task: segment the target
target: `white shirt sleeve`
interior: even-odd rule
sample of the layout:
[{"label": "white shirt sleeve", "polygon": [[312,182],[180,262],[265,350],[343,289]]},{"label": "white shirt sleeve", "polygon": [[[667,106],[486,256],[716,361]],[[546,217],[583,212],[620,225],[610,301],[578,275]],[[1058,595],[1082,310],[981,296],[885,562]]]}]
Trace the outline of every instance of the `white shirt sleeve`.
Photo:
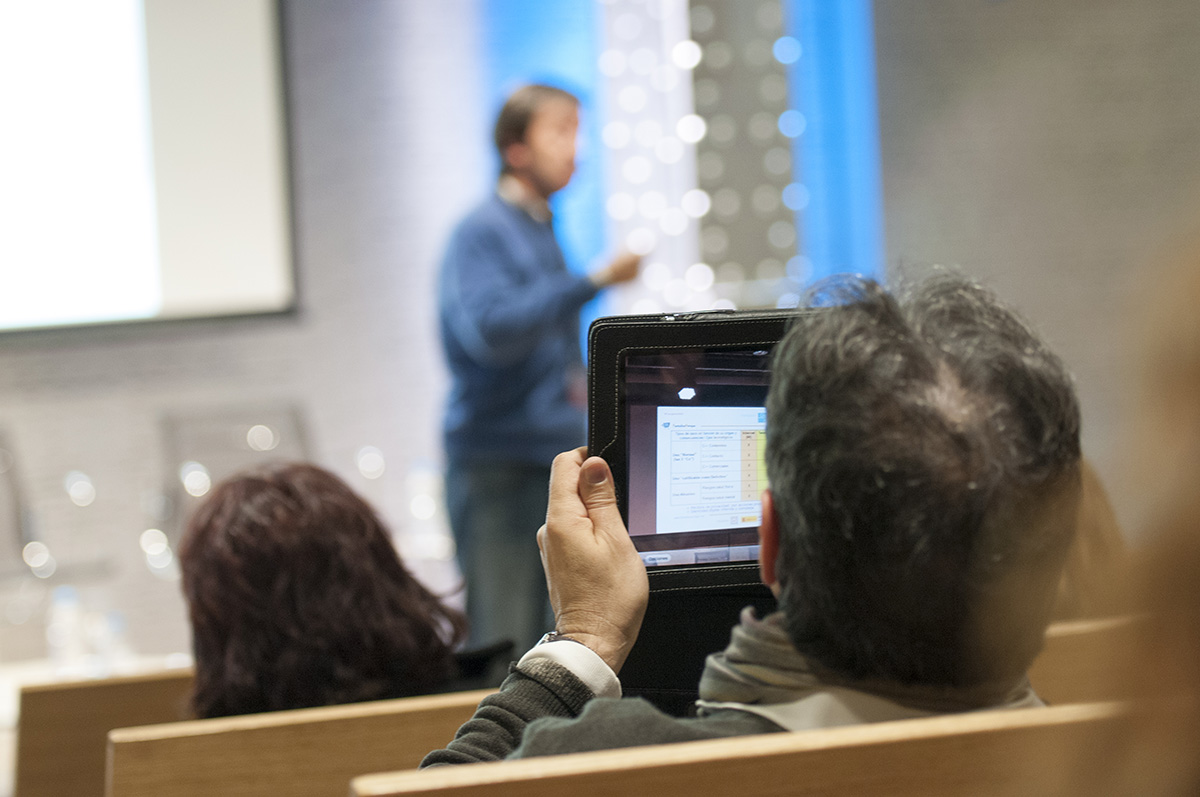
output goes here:
[{"label": "white shirt sleeve", "polygon": [[614,672],[598,655],[585,645],[569,640],[558,640],[538,645],[529,650],[518,662],[518,666],[530,660],[541,658],[548,659],[566,668],[587,685],[597,697],[621,697],[622,693],[620,681]]}]

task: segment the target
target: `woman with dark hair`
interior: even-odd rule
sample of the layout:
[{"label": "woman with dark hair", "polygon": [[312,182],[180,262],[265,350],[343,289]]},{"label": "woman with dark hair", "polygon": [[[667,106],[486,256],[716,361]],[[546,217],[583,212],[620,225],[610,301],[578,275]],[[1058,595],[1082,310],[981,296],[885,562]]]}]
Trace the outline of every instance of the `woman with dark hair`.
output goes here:
[{"label": "woman with dark hair", "polygon": [[290,463],[236,476],[220,484],[189,520],[180,550],[184,594],[189,606],[196,670],[192,708],[202,718],[381,699],[479,686],[462,681],[466,668],[452,650],[466,635],[466,621],[461,613],[444,605],[405,569],[378,515],[341,480],[317,466]]}]

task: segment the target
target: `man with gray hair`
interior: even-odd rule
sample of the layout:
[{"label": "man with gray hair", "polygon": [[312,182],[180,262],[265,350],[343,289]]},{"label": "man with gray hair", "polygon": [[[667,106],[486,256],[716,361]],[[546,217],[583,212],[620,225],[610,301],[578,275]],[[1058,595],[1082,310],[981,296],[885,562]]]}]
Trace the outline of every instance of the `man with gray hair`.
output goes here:
[{"label": "man with gray hair", "polygon": [[1024,674],[1041,646],[1064,557],[1073,534],[1080,487],[1079,408],[1070,378],[1060,361],[1017,316],[986,290],[955,276],[926,279],[900,301],[871,281],[845,282],[822,291],[816,308],[802,311],[774,354],[767,406],[767,472],[760,535],[760,576],[778,597],[779,611],[762,618],[745,611],[726,651],[709,656],[700,685],[696,718],[671,718],[642,700],[620,700],[619,670],[638,633],[647,593],[646,574],[621,521],[606,463],[579,450],[558,456],[554,465],[547,522],[538,535],[557,621],[555,638],[524,655],[498,694],[487,698],[448,748],[429,754],[425,766],[852,724],[975,710],[1040,705]]}]

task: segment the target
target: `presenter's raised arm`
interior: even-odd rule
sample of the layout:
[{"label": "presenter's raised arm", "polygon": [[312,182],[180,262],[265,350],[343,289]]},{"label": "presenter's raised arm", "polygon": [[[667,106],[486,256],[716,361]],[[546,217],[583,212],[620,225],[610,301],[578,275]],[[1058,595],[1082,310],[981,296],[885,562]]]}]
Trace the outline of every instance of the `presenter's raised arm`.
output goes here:
[{"label": "presenter's raised arm", "polygon": [[602,288],[630,281],[636,278],[639,274],[643,256],[625,251],[619,254],[604,267],[592,273],[589,277],[598,288]]}]

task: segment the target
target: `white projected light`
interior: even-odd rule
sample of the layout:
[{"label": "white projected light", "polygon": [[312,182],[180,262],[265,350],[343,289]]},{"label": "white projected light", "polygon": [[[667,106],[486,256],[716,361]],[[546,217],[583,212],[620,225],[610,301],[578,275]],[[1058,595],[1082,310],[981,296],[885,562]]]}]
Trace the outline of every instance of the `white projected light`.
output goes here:
[{"label": "white projected light", "polygon": [[276,7],[274,0],[206,0],[201,4],[157,0],[0,0],[0,330],[281,311],[290,307],[294,297]]},{"label": "white projected light", "polygon": [[181,466],[179,473],[180,479],[187,493],[195,497],[201,497],[208,493],[212,485],[212,480],[207,468],[198,462],[188,461]]},{"label": "white projected light", "polygon": [[364,446],[356,453],[356,465],[361,475],[368,479],[376,479],[383,475],[386,467],[385,459],[380,449],[373,446]]},{"label": "white projected light", "polygon": [[37,3],[0,3],[0,100],[8,120],[0,133],[0,228],[0,259],[4,285],[0,293],[0,327],[21,327],[153,316],[160,307],[148,99],[144,90],[145,56],[141,3],[136,0],[49,0]]}]

